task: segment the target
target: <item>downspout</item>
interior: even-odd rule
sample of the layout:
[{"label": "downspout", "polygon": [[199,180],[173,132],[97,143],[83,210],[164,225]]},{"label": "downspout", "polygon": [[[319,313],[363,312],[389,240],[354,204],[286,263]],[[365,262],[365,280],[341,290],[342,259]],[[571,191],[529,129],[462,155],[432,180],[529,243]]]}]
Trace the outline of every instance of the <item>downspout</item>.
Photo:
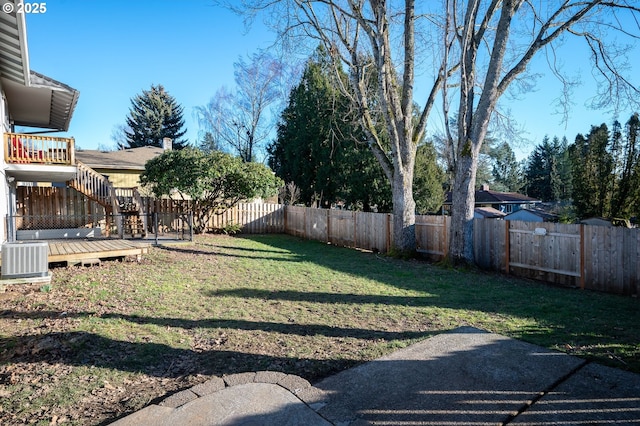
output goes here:
[{"label": "downspout", "polygon": [[8,196],[8,205],[6,229],[7,238],[7,242],[16,242],[16,217],[17,195],[16,196],[17,188],[17,183],[15,178],[9,177],[7,178]]}]

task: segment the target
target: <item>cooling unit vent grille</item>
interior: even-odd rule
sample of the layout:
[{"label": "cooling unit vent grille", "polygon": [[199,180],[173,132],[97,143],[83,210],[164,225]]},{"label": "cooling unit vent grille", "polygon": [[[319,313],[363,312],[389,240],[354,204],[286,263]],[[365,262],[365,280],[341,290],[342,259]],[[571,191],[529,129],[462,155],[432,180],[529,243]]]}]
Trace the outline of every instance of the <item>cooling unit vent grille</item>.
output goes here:
[{"label": "cooling unit vent grille", "polygon": [[2,245],[2,262],[1,275],[3,279],[41,277],[46,277],[48,274],[48,243],[44,242],[17,242],[15,243],[6,243]]}]

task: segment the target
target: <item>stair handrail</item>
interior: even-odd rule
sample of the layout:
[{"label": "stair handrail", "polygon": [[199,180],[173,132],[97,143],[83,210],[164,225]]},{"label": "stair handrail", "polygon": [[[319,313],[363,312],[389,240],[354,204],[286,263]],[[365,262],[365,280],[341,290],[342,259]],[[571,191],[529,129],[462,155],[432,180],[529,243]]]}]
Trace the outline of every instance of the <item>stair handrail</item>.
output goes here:
[{"label": "stair handrail", "polygon": [[107,178],[90,167],[80,161],[76,161],[76,175],[74,179],[68,182],[69,185],[88,197],[94,200],[111,212],[116,223],[117,232],[121,235],[122,229],[121,218],[119,218],[120,209],[114,188]]},{"label": "stair handrail", "polygon": [[[97,172],[85,164],[79,161],[76,162],[77,169],[77,173],[72,186],[84,194],[98,202],[105,207],[111,207],[118,205],[117,200],[114,204],[115,196],[115,192],[111,182],[101,174]],[[119,212],[116,209],[114,213]]]}]

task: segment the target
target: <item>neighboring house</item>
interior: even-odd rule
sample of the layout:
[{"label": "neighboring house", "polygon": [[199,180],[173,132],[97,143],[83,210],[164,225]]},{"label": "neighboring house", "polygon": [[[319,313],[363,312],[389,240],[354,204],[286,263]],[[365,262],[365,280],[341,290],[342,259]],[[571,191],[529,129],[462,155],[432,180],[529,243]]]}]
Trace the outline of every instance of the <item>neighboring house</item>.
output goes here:
[{"label": "neighboring house", "polygon": [[[488,185],[482,185],[480,190],[475,191],[475,207],[490,207],[506,214],[512,213],[521,209],[533,207],[542,201],[518,193],[491,191]],[[448,191],[443,207],[443,211],[449,211],[452,203],[452,194]]]},{"label": "neighboring house", "polygon": [[476,207],[474,210],[474,219],[493,219],[495,218],[500,219],[504,218],[506,214],[498,210],[491,207]]},{"label": "neighboring house", "polygon": [[14,4],[13,13],[0,13],[0,147],[0,217],[0,241],[7,241],[14,231],[7,228],[6,216],[14,213],[16,205],[16,187],[21,182],[64,182],[74,178],[76,174],[76,168],[74,164],[74,139],[13,133],[16,126],[20,126],[57,131],[67,131],[79,96],[78,91],[53,79],[30,70],[26,31],[25,14],[15,12],[17,0],[5,0],[5,3]]},{"label": "neighboring house", "polygon": [[529,208],[527,209],[521,209],[505,216],[504,219],[507,220],[515,220],[533,222],[558,222],[558,216],[552,213],[547,212],[541,209],[535,208]]},{"label": "neighboring house", "polygon": [[86,150],[76,150],[76,159],[82,162],[107,178],[115,188],[131,188],[140,186],[140,175],[145,169],[145,164],[150,160],[162,154],[166,149],[170,149],[170,145],[164,148],[160,148],[149,146],[144,147],[112,151]]}]

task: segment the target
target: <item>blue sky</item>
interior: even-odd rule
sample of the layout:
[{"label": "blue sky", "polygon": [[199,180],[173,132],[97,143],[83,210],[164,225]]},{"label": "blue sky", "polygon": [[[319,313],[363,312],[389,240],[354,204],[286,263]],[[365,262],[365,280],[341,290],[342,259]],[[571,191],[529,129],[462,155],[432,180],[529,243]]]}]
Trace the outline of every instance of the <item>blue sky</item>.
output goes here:
[{"label": "blue sky", "polygon": [[[79,90],[80,97],[68,135],[76,138],[77,145],[85,149],[96,149],[100,146],[112,146],[111,134],[115,126],[125,122],[132,97],[154,84],[162,84],[183,107],[188,139],[193,142],[197,139],[199,129],[193,114],[194,107],[205,105],[221,86],[233,87],[233,63],[240,57],[271,46],[275,36],[257,22],[247,33],[241,18],[227,10],[213,5],[210,0],[156,0],[150,1],[114,0],[48,0],[46,13],[26,16],[31,68]],[[610,114],[586,109],[583,104],[591,95],[591,87],[586,85],[577,90],[568,122],[563,124],[560,116],[553,114],[552,98],[559,93],[560,85],[553,78],[543,77],[538,83],[536,91],[506,103],[532,143],[513,147],[521,159],[546,135],[565,137],[572,141],[578,132],[587,133],[590,126],[613,121]],[[568,61],[577,73],[587,75],[591,72],[586,60],[581,60],[587,51],[572,48]],[[621,113],[620,121],[627,121],[628,113]],[[418,80],[415,87],[422,86]]]},{"label": "blue sky", "polygon": [[233,86],[233,64],[240,55],[247,55],[272,44],[274,37],[258,24],[246,34],[242,20],[227,10],[212,6],[209,0],[164,0],[144,1],[110,0],[49,0],[46,14],[26,16],[31,69],[62,82],[80,91],[80,96],[68,134],[76,138],[76,143],[84,149],[95,149],[100,145],[113,145],[111,134],[114,127],[125,122],[132,97],[154,84],[162,84],[184,108],[184,116],[188,131],[187,137],[191,142],[197,138],[198,127],[193,116],[193,107],[206,104],[220,86]]}]

